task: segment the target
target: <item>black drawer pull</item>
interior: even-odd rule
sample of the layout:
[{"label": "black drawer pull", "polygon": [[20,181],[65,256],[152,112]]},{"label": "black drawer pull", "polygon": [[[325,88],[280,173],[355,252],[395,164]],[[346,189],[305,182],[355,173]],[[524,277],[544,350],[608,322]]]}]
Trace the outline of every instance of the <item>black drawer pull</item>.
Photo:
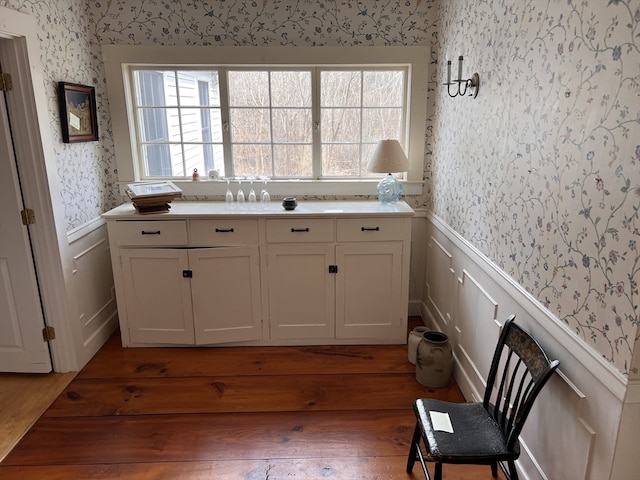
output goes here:
[{"label": "black drawer pull", "polygon": [[370,227],[372,228],[365,227],[361,227],[361,231],[379,231],[380,229],[380,227]]},{"label": "black drawer pull", "polygon": [[305,232],[309,232],[310,230],[309,228],[299,229],[291,228],[291,232],[294,233]]},{"label": "black drawer pull", "polygon": [[232,233],[234,232],[234,228],[225,229],[221,229],[217,228],[215,230],[216,233]]},{"label": "black drawer pull", "polygon": [[143,235],[160,235],[161,233],[161,231],[160,230],[154,231],[148,231],[142,230],[141,233]]}]

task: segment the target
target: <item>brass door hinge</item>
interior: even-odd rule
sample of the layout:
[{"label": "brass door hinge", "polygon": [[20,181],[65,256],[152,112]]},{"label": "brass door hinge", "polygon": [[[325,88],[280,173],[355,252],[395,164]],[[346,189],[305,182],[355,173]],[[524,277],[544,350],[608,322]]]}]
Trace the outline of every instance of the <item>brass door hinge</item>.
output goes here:
[{"label": "brass door hinge", "polygon": [[9,73],[0,73],[0,91],[11,91],[13,87],[12,83],[12,79]]},{"label": "brass door hinge", "polygon": [[50,341],[55,339],[55,331],[54,327],[48,326],[47,326],[43,328],[42,333],[43,337],[43,341]]},{"label": "brass door hinge", "polygon": [[23,225],[26,225],[35,224],[35,214],[33,210],[28,208],[21,210],[21,216]]}]

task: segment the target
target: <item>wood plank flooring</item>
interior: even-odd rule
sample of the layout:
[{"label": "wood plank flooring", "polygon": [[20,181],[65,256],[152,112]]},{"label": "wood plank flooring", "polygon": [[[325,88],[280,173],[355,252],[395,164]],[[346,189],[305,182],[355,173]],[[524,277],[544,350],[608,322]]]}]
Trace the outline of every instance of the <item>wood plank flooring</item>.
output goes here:
[{"label": "wood plank flooring", "polygon": [[0,374],[0,462],[6,456],[35,422],[59,395],[75,376],[75,372],[62,374],[57,373],[43,374],[20,374],[4,373]]},{"label": "wood plank flooring", "polygon": [[[411,404],[419,396],[465,401],[455,384],[443,389],[427,389],[414,380],[414,367],[407,360],[406,345],[306,347],[121,348],[117,333],[73,380],[0,465],[1,479],[228,479],[263,480],[292,479],[399,479],[422,478],[417,465],[412,476],[404,471],[414,422]],[[476,480],[492,478],[488,467],[444,466],[445,479]]]}]

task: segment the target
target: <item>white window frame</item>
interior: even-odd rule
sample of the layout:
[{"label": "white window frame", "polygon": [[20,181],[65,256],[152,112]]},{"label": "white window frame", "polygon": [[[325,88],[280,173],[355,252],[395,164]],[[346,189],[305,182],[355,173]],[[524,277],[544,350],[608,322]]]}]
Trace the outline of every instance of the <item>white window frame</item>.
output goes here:
[{"label": "white window frame", "polygon": [[[409,80],[406,138],[402,139],[411,166],[403,181],[405,194],[418,195],[422,193],[425,150],[424,146],[425,136],[429,51],[426,47],[223,47],[104,45],[102,49],[106,75],[119,185],[122,193],[127,183],[131,183],[140,179],[138,164],[135,160],[136,142],[130,110],[132,95],[128,80],[130,66],[163,65],[173,68],[187,69],[191,66],[218,65],[230,66],[317,65],[341,67],[357,65],[384,66],[408,66]],[[375,178],[300,180],[271,181],[269,189],[275,195],[372,195],[379,180]],[[185,195],[224,195],[226,181],[207,181],[175,180]]]}]

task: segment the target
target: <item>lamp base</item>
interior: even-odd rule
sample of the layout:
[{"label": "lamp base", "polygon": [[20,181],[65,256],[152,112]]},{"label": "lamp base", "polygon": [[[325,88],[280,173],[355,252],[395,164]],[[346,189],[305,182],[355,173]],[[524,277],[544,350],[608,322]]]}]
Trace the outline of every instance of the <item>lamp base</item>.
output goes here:
[{"label": "lamp base", "polygon": [[382,179],[378,184],[377,189],[377,196],[381,203],[394,203],[398,202],[403,192],[402,184],[390,173]]}]

